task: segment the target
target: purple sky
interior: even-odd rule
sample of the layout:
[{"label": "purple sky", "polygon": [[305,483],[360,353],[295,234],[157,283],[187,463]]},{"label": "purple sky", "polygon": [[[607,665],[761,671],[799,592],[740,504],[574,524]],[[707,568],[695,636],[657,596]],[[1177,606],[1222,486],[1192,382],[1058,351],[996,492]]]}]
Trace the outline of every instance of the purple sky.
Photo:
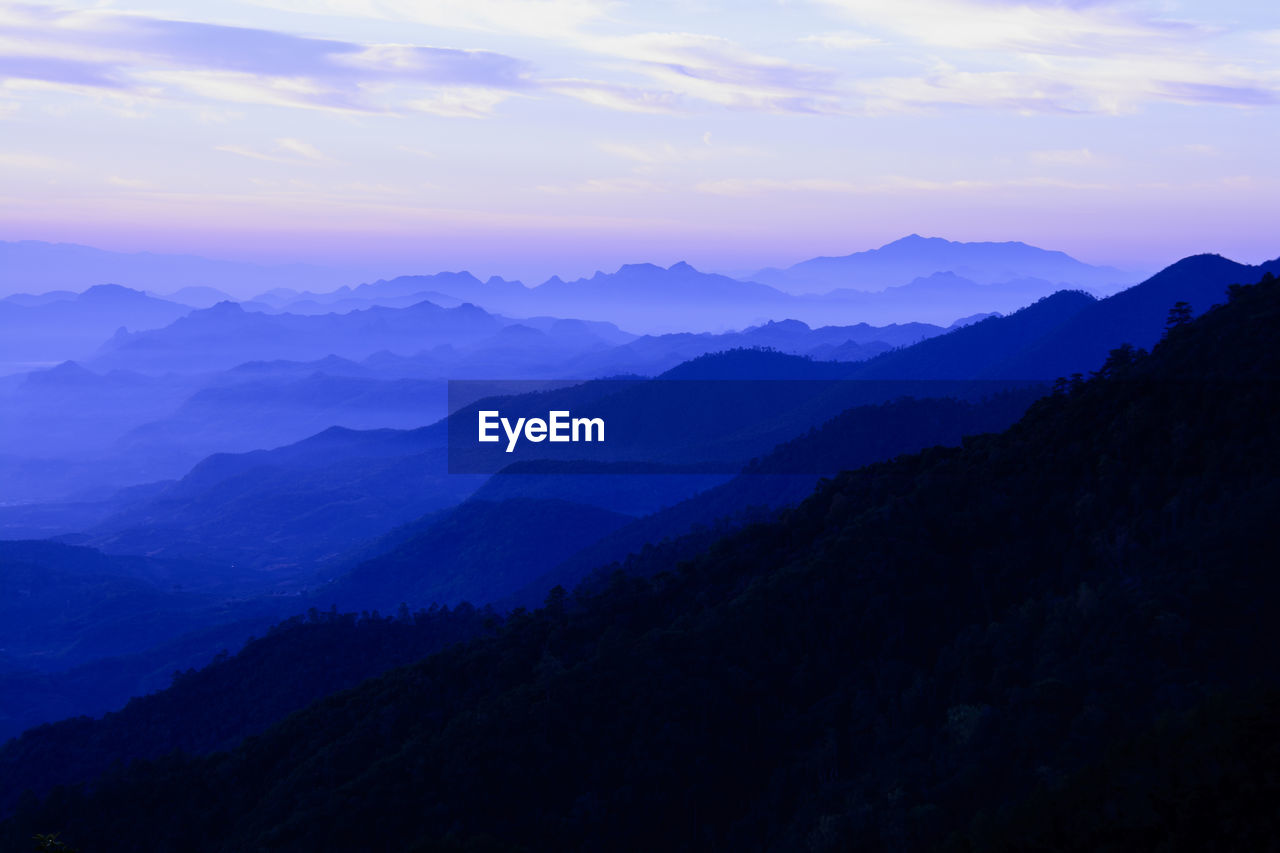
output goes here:
[{"label": "purple sky", "polygon": [[1280,86],[1280,13],[1257,2],[1010,2],[1006,0],[797,0],[622,3],[597,0],[261,0],[215,3],[157,0],[147,3],[0,4],[0,238],[78,242],[116,250],[180,251],[237,259],[397,265],[405,272],[460,268],[536,281],[553,273],[574,276],[639,260],[735,271],[870,248],[912,232],[963,240],[1020,240],[1069,252],[1083,260],[1148,271],[1190,253],[1213,250],[1250,263],[1279,255],[1280,159],[1275,156]]}]

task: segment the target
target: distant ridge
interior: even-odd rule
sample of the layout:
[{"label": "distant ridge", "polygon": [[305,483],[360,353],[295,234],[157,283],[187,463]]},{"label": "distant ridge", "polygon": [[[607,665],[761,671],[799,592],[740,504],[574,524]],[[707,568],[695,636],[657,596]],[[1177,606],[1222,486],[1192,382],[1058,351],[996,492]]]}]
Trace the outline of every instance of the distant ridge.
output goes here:
[{"label": "distant ridge", "polygon": [[1158,340],[1163,332],[1169,309],[1177,302],[1189,302],[1194,316],[1202,314],[1215,304],[1226,303],[1228,285],[1255,282],[1268,272],[1280,274],[1280,258],[1257,266],[1241,264],[1215,254],[1201,254],[1182,259],[1137,285],[1090,306],[1076,315],[1016,360],[1000,367],[999,371],[1042,376],[1059,376],[1101,364],[1111,347],[1122,341],[1148,349]]},{"label": "distant ridge", "polygon": [[915,279],[941,272],[950,272],[980,284],[989,284],[1023,278],[1037,278],[1052,282],[1109,290],[1133,282],[1133,275],[1114,268],[1093,266],[1079,261],[1062,252],[1046,250],[1020,242],[959,242],[913,234],[878,248],[837,257],[818,257],[795,264],[785,269],[766,268],[749,277],[753,280],[765,283],[791,293],[818,293],[840,288],[874,291],[905,284]]}]

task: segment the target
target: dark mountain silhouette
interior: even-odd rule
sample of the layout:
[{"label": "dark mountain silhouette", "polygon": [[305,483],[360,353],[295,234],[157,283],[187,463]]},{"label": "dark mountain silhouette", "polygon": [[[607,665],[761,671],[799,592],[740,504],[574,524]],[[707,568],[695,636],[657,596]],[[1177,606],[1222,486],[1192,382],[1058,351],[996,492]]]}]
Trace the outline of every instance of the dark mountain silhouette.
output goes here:
[{"label": "dark mountain silhouette", "polygon": [[1098,369],[1111,349],[1125,342],[1149,348],[1163,333],[1170,308],[1179,301],[1191,304],[1193,316],[1225,300],[1228,285],[1256,279],[1268,271],[1280,271],[1280,259],[1258,266],[1242,265],[1215,255],[1201,255],[1181,260],[1139,284],[1099,301],[1081,292],[1062,291],[1008,316],[986,319],[912,347],[880,355],[859,365],[850,374],[861,378],[888,378],[1049,379]]},{"label": "dark mountain silhouette", "polygon": [[1005,375],[1063,376],[1096,368],[1104,361],[1109,350],[1120,342],[1127,342],[1139,347],[1149,347],[1161,337],[1170,308],[1177,302],[1188,302],[1195,316],[1225,301],[1228,285],[1255,281],[1267,272],[1280,273],[1280,259],[1255,267],[1237,263],[1217,255],[1188,256],[1141,283],[1090,306],[1031,346],[990,372]]},{"label": "dark mountain silhouette", "polygon": [[[1277,622],[1277,541],[1271,532],[1280,462],[1273,438],[1280,425],[1280,286],[1271,281],[1234,291],[1231,303],[1172,331],[1150,355],[1119,347],[1098,375],[1040,401],[1010,430],[841,474],[774,521],[745,528],[681,564],[656,548],[645,565],[572,595],[554,589],[540,610],[513,614],[494,631],[320,701],[225,752],[120,764],[92,782],[25,799],[0,827],[0,843],[18,850],[36,833],[57,832],[70,845],[97,850],[174,850],[565,849],[1266,849],[1274,841],[1279,687],[1269,656]],[[22,764],[33,772],[70,752],[53,739],[30,739]]]},{"label": "dark mountain silhouette", "polygon": [[[554,496],[565,495],[634,512],[649,512],[716,483],[719,479],[693,476],[656,476],[548,475],[531,480],[519,477],[496,477],[477,494],[489,499],[464,504],[455,512],[446,510],[400,528],[365,550],[374,556],[340,583],[319,589],[308,598],[322,607],[337,601],[344,607],[365,606],[392,608],[400,601],[421,602],[465,597],[475,601],[529,599],[522,589],[538,589],[537,601],[552,583],[530,584],[572,552],[606,535],[599,552],[613,559],[627,553],[607,535],[628,519],[615,513]],[[137,665],[124,661],[97,669],[113,677],[71,674],[54,679],[10,679],[13,689],[30,697],[26,706],[13,710],[15,726],[40,720],[41,708],[66,708],[65,712],[109,709],[146,682]],[[673,536],[704,519],[709,522],[756,502],[761,505],[799,499],[812,486],[814,476],[753,476],[739,479],[739,491],[712,490],[706,505],[685,503],[670,519],[662,515],[641,529]],[[748,351],[699,360],[733,364],[738,357],[748,355],[751,369],[778,376],[778,365],[813,364],[776,353]],[[248,469],[234,456],[209,462],[214,469],[197,488],[218,488],[227,477]],[[196,638],[151,653],[150,668],[168,671],[160,661],[190,659],[199,645]],[[253,627],[229,627],[207,639],[233,648]],[[915,440],[912,431],[899,424],[884,433],[898,442]],[[875,446],[858,439],[848,445],[848,452],[876,455]],[[586,573],[582,567],[553,576],[562,580],[577,579]],[[938,413],[920,420],[925,425],[939,421]],[[305,446],[292,452],[305,458],[312,452]],[[633,529],[627,543],[643,545]],[[734,365],[736,376],[745,375],[741,363]],[[785,481],[793,488],[777,490],[779,481]],[[252,371],[267,369],[268,365],[249,365]],[[512,566],[513,573],[504,575],[501,566]],[[336,430],[332,437],[353,439]],[[261,585],[250,575],[249,587]],[[190,628],[200,622],[192,616]]]},{"label": "dark mountain silhouette", "polygon": [[[497,448],[497,466],[487,468],[490,446],[473,445],[478,464],[468,463],[478,409],[498,402],[470,402],[447,421],[414,430],[330,430],[276,450],[210,456],[144,504],[134,505],[93,527],[86,542],[114,553],[148,553],[180,558],[231,562],[276,572],[263,578],[290,583],[319,565],[339,558],[357,544],[431,511],[453,506],[479,485],[485,474],[530,458],[677,466],[720,466],[704,473],[734,473],[748,461],[849,408],[903,396],[983,395],[993,389],[954,383],[841,382],[853,366],[760,350],[734,350],[690,361],[664,374],[661,381],[601,380],[503,398],[501,405],[510,417],[553,410],[586,411],[616,426],[596,454],[582,457],[579,445],[555,445],[565,453],[551,453],[546,445],[527,444],[509,456]],[[690,488],[706,486],[705,478],[659,478],[634,487],[609,483],[609,477],[635,478],[635,467],[597,475],[601,505],[614,511],[647,512],[689,496]],[[314,377],[295,384],[229,387],[201,392],[234,420],[236,409],[226,404],[252,391],[246,413],[260,395],[277,396],[296,413],[305,412],[305,400],[288,401],[290,392],[306,396],[321,387],[323,402],[337,399],[331,385],[361,394],[370,388],[363,379]],[[522,496],[522,489],[540,490],[535,478],[515,477],[504,488],[503,500]],[[446,434],[456,428],[460,453],[446,460]],[[164,445],[144,431],[138,450]],[[479,472],[473,478],[447,475],[449,461],[457,471]],[[183,421],[175,418],[165,428],[181,434]],[[409,386],[392,386],[378,392],[395,396]],[[544,494],[589,503],[596,499]],[[832,381],[791,383],[798,378]]]},{"label": "dark mountain silhouette", "polygon": [[[634,388],[605,405],[603,412],[624,425],[635,420],[637,435],[653,434],[653,441],[602,461],[641,460],[680,465],[717,461],[726,471],[850,407],[906,393],[924,397],[948,391],[896,388],[896,380],[997,378],[1042,379],[1097,369],[1101,362],[1071,357],[1071,346],[1085,346],[1085,354],[1135,339],[1148,339],[1152,328],[1160,328],[1171,303],[1193,293],[1175,283],[1188,278],[1173,268],[1126,292],[1098,303],[1082,293],[1063,292],[1004,318],[990,318],[860,364],[809,361],[781,353],[745,350],[683,364],[667,378],[711,380],[820,378],[892,380],[883,388],[797,400],[793,397],[755,400],[749,413],[730,397],[716,396],[728,387],[690,390],[687,400]],[[443,475],[443,436],[433,450],[404,453],[404,457],[426,453],[407,470],[382,457],[377,474],[361,470],[354,457],[333,462],[334,469],[323,475],[311,468],[281,470],[267,464],[256,474],[238,471],[235,485],[219,484],[215,494],[197,498],[188,477],[181,501],[167,503],[152,516],[123,515],[96,529],[91,541],[114,552],[148,551],[189,558],[243,558],[265,566],[278,559],[297,570],[315,560],[331,560],[351,548],[356,539],[374,537],[427,511],[454,505],[469,489],[447,489],[436,503],[409,496],[400,511],[389,508],[401,497]],[[341,399],[334,389],[356,388],[352,381],[315,378],[298,384],[296,401],[286,387],[260,388],[260,393],[303,411],[307,395],[321,388],[315,412]],[[778,339],[850,334],[848,329],[808,329],[797,323],[775,323],[748,332]],[[666,447],[662,425],[675,410],[704,413],[677,447]],[[1052,343],[1069,355],[1049,367],[1011,368],[1025,352],[1047,352]],[[1204,278],[1220,278],[1219,283],[1199,285],[1204,292],[1225,288],[1224,280],[1256,270],[1217,259]],[[519,342],[553,337],[533,327],[509,329],[513,358],[522,350]],[[1119,324],[1075,322],[1068,337],[1061,329],[1088,309],[1103,320],[1119,315]],[[680,500],[688,495],[679,489],[653,491],[653,500]],[[209,391],[211,399],[224,402],[254,389]],[[473,316],[499,336],[505,327],[477,309]],[[251,554],[241,538],[249,534],[272,544]],[[742,426],[727,433],[723,426],[729,412],[741,412]],[[568,393],[570,410],[597,391]],[[341,515],[349,500],[365,514],[355,519]],[[448,311],[431,305],[427,315],[436,318]],[[552,397],[530,401],[545,410]],[[210,320],[200,313],[182,322]],[[22,475],[35,480],[41,468]],[[228,306],[229,315],[247,316]],[[406,479],[401,470],[418,471]],[[573,498],[562,493],[542,496]],[[1124,306],[1137,303],[1137,313]]]},{"label": "dark mountain silhouette", "polygon": [[804,380],[836,380],[846,378],[852,368],[848,363],[831,361],[817,361],[805,356],[789,354],[761,348],[738,348],[730,350],[708,353],[682,363],[660,374],[659,378],[665,380],[701,381]]},{"label": "dark mountain silhouette", "polygon": [[1002,392],[973,402],[946,397],[920,399],[905,397],[873,406],[861,406],[849,409],[810,432],[781,445],[748,465],[745,473],[683,501],[633,521],[591,543],[510,597],[473,599],[532,607],[542,602],[549,590],[558,584],[570,589],[603,567],[621,563],[626,571],[628,555],[641,553],[652,544],[679,540],[681,549],[691,553],[744,524],[765,519],[777,508],[798,502],[812,493],[819,476],[796,471],[822,472],[827,476],[929,447],[958,445],[963,437],[1005,429],[1022,415],[1028,406],[1045,392],[1042,385]]},{"label": "dark mountain silhouette", "polygon": [[[365,679],[413,661],[450,644],[482,634],[494,618],[490,612],[463,605],[456,608],[433,608],[397,618],[310,611],[309,615],[273,625],[263,636],[251,640],[234,657],[224,653],[200,669],[182,669],[164,689],[138,698],[96,720],[81,716],[30,730],[24,736],[0,745],[0,814],[9,814],[26,789],[43,794],[53,787],[107,770],[120,757],[158,757],[176,750],[197,754],[231,747],[313,701],[351,687]],[[0,684],[38,690],[38,685],[0,674]]]},{"label": "dark mountain silhouette", "polygon": [[[676,473],[735,474],[747,462],[853,406],[873,404],[903,396],[982,396],[998,390],[999,385],[952,382],[847,381],[857,365],[819,361],[762,349],[740,349],[703,356],[681,364],[653,380],[625,379],[595,380],[566,388],[515,393],[473,401],[455,411],[449,420],[451,471],[494,473],[508,469],[522,473],[598,474]],[[509,448],[500,442],[481,444],[475,441],[479,410],[496,410],[509,419],[536,417],[558,410],[600,419],[609,426],[608,441],[587,443],[522,442]]]},{"label": "dark mountain silhouette", "polygon": [[213,572],[207,567],[186,562],[126,556],[111,556],[86,548],[41,541],[0,541],[0,647],[18,668],[46,671],[69,668],[92,659],[134,653],[188,630],[193,618],[215,623],[223,618],[217,596],[233,588],[244,572]]},{"label": "dark mountain silhouette", "polygon": [[50,661],[50,669],[33,669],[27,659],[0,660],[0,743],[38,726],[75,717],[97,716],[123,708],[130,699],[163,690],[173,683],[175,673],[205,667],[229,650],[241,648],[245,643],[299,612],[298,598],[289,596],[265,596],[254,598],[220,599],[222,603],[212,608],[188,610],[188,620],[172,626],[174,631],[166,635],[158,632],[142,651],[113,656],[104,656],[105,648],[84,647],[86,662],[59,669],[66,661]]},{"label": "dark mountain silhouette", "polygon": [[532,475],[504,475],[491,477],[472,494],[472,500],[500,503],[524,499],[554,501],[566,503],[581,503],[631,517],[646,515],[679,502],[727,480],[732,475],[720,473],[675,473],[655,472],[637,473],[637,466],[597,464],[577,474],[561,470],[551,473],[539,472]]},{"label": "dark mountain silhouette", "polygon": [[[914,346],[886,353],[851,368],[851,375],[867,379],[969,379],[987,377],[1009,361],[1011,357],[1028,349],[1096,302],[1093,297],[1078,291],[1061,291],[1007,316],[992,317],[922,342]],[[1125,340],[1121,331],[1120,337],[1098,338],[1100,342],[1116,346]],[[1047,378],[1039,374],[1031,373],[1024,375],[1001,375],[1001,378]]]},{"label": "dark mountain silhouette", "polygon": [[977,283],[987,285],[1031,278],[1053,283],[1109,289],[1133,281],[1127,273],[1111,268],[1086,265],[1061,252],[1044,250],[1019,242],[955,242],[939,238],[927,238],[913,234],[875,249],[839,257],[820,257],[801,262],[783,270],[769,268],[756,273],[750,278],[792,293],[820,293],[842,288],[875,291],[897,286],[938,273],[951,273]]},{"label": "dark mountain silhouette", "polygon": [[984,312],[961,318],[955,321],[948,327],[948,331],[963,327],[988,318],[1002,316],[999,312]]},{"label": "dark mountain silhouette", "polygon": [[480,603],[501,599],[522,588],[580,549],[624,525],[630,517],[593,506],[558,500],[521,498],[500,502],[469,500],[455,508],[419,520],[390,534],[397,543],[387,552],[363,562],[330,587],[314,593],[321,605],[328,601],[347,609],[381,609],[385,612],[401,603],[455,605],[464,601]]}]

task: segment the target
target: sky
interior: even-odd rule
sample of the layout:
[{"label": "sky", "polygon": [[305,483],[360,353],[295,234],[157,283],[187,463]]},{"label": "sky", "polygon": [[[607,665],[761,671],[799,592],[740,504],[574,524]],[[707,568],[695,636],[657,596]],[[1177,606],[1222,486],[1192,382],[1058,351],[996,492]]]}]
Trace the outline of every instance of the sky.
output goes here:
[{"label": "sky", "polygon": [[382,265],[389,273],[462,269],[535,281],[643,261],[734,272],[869,249],[910,233],[960,240],[1020,240],[1098,263],[1149,272],[1188,254],[1209,251],[1254,263],[1279,255],[1280,8],[1272,2],[1156,2],[965,0],[288,0],[7,3],[0,1],[0,239],[76,242],[119,251],[183,252],[242,261]]}]

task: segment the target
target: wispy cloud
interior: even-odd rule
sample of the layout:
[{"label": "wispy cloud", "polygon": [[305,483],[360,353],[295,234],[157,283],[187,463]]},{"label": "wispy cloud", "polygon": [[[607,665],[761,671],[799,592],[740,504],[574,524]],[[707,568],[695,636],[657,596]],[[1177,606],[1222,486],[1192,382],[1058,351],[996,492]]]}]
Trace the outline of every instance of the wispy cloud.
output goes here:
[{"label": "wispy cloud", "polygon": [[623,112],[654,114],[677,114],[686,110],[681,98],[674,93],[621,84],[574,78],[563,78],[543,81],[542,88],[547,91],[566,96],[600,107]]},{"label": "wispy cloud", "polygon": [[670,143],[647,144],[611,141],[603,141],[596,145],[601,151],[632,162],[643,168],[716,160],[728,157],[751,156],[760,153],[757,149],[746,146],[713,145],[709,131],[704,136],[700,145],[674,145]]},{"label": "wispy cloud", "polygon": [[1099,159],[1088,147],[1078,149],[1058,149],[1034,151],[1030,153],[1030,159],[1035,163],[1043,165],[1054,165],[1083,166],[1097,163]]},{"label": "wispy cloud", "polygon": [[[1132,111],[1145,104],[1158,101],[1239,106],[1256,106],[1273,104],[1280,79],[1271,82],[1248,78],[1236,69],[1194,66],[1181,57],[1117,57],[1027,61],[1017,60],[1017,69],[966,71],[949,62],[938,62],[930,71],[912,76],[886,76],[859,81],[855,86],[869,112],[886,112],[954,106],[998,109],[1023,113],[1077,114],[1082,113],[1118,114]],[[1182,82],[1197,79],[1218,79],[1218,83]]]},{"label": "wispy cloud", "polygon": [[572,185],[540,185],[535,188],[539,192],[557,195],[580,193],[614,194],[621,193],[649,193],[666,192],[671,189],[668,185],[640,177],[618,177],[589,179]]},{"label": "wispy cloud", "polygon": [[410,99],[405,103],[408,108],[416,111],[445,117],[484,118],[492,115],[497,107],[511,96],[511,92],[477,86],[473,87],[464,87],[439,88],[434,90],[426,97]]},{"label": "wispy cloud", "polygon": [[1179,149],[1185,152],[1201,156],[1215,156],[1220,153],[1218,148],[1212,145],[1200,143],[1190,143],[1179,146]]},{"label": "wispy cloud", "polygon": [[732,41],[721,37],[685,32],[651,32],[622,36],[579,36],[574,42],[580,48],[626,61],[629,69],[649,79],[656,88],[678,96],[732,108],[743,108],[779,112],[827,112],[837,110],[839,98],[836,89],[837,75],[831,70],[749,51]]},{"label": "wispy cloud", "polygon": [[6,152],[0,151],[0,168],[7,168],[27,170],[38,170],[57,171],[64,170],[70,167],[69,163],[46,155],[23,152]]},{"label": "wispy cloud", "polygon": [[918,58],[923,50],[931,51],[932,65],[921,74],[867,75],[854,86],[871,113],[955,106],[1009,110],[1025,113],[1122,113],[1154,101],[1239,106],[1261,106],[1276,103],[1280,80],[1274,62],[1268,67],[1249,66],[1230,53],[1216,54],[1212,44],[1222,28],[1168,17],[1162,7],[1144,3],[1103,0],[901,0],[889,4],[868,0],[814,0],[844,20],[855,21],[866,30]]},{"label": "wispy cloud", "polygon": [[330,159],[311,144],[294,138],[281,138],[276,141],[278,146],[282,151],[290,152],[304,159],[316,162],[322,162]]},{"label": "wispy cloud", "polygon": [[519,59],[488,51],[391,44],[373,45],[300,36],[268,30],[153,18],[99,11],[52,10],[44,7],[20,6],[0,24],[0,80],[23,80],[132,93],[152,98],[194,97],[225,101],[370,113],[395,110],[400,104],[379,102],[378,86],[434,87],[506,93],[531,87],[529,66]]},{"label": "wispy cloud", "polygon": [[218,101],[360,113],[423,112],[452,117],[484,117],[515,93],[564,95],[602,108],[629,112],[674,113],[697,105],[779,112],[829,112],[840,108],[835,74],[831,70],[755,52],[720,36],[683,32],[600,33],[587,26],[605,19],[606,5],[580,0],[478,0],[423,3],[389,0],[334,0],[320,4],[271,3],[282,8],[422,23],[455,29],[511,32],[551,40],[576,56],[590,58],[579,66],[593,73],[582,76],[538,76],[527,61],[498,52],[395,43],[369,44],[253,28],[166,19],[98,10],[72,10],[23,5],[0,24],[0,80],[24,80],[160,98],[190,97]]},{"label": "wispy cloud", "polygon": [[883,44],[882,40],[862,33],[846,31],[810,35],[800,38],[801,44],[813,44],[830,50],[859,50]]},{"label": "wispy cloud", "polygon": [[940,180],[899,176],[885,176],[858,181],[824,178],[800,178],[782,179],[760,178],[737,178],[700,182],[693,188],[698,192],[714,195],[747,196],[771,193],[823,193],[856,195],[919,192],[954,192],[1035,187],[1072,190],[1105,189],[1105,184],[1037,177],[996,180],[976,180],[968,179]]},{"label": "wispy cloud", "polygon": [[332,15],[419,24],[438,28],[527,35],[538,37],[557,37],[575,33],[590,24],[605,18],[618,3],[593,0],[430,0],[426,2],[419,0],[248,0],[259,5],[296,13]]},{"label": "wispy cloud", "polygon": [[1119,51],[1148,50],[1153,42],[1183,41],[1204,34],[1208,28],[1193,23],[1170,19],[1145,10],[1141,4],[1088,0],[1077,2],[1055,0],[896,0],[892,4],[871,0],[817,0],[823,4],[874,30],[881,30],[915,42],[953,49],[1053,55],[1109,55]]},{"label": "wispy cloud", "polygon": [[127,189],[150,189],[155,185],[151,182],[146,180],[134,178],[128,178],[114,175],[106,178],[106,183],[112,186]]},{"label": "wispy cloud", "polygon": [[327,162],[331,159],[309,143],[293,138],[281,138],[276,140],[273,148],[268,151],[261,151],[247,146],[230,144],[215,146],[216,150],[252,159],[285,164],[314,164]]}]

